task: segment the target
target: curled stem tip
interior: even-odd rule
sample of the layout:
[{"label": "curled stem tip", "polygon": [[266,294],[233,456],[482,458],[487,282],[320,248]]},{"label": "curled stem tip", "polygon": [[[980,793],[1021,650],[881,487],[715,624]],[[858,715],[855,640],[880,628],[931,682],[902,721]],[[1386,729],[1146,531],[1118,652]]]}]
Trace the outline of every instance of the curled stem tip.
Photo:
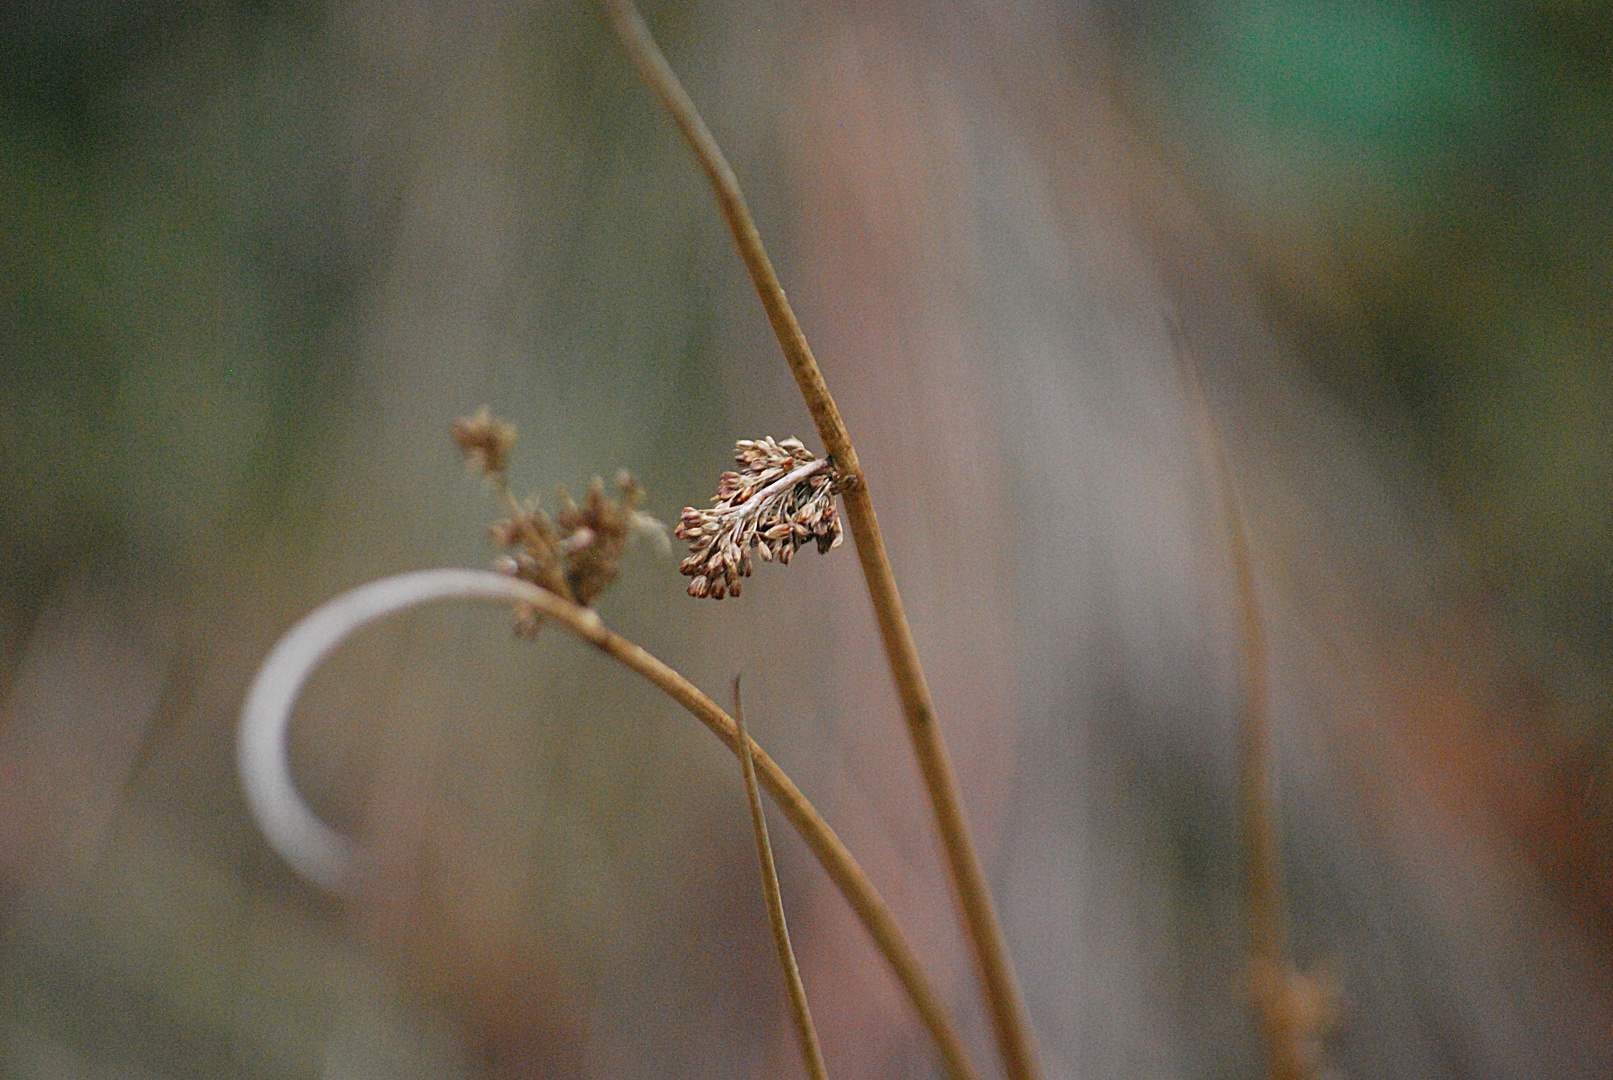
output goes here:
[{"label": "curled stem tip", "polygon": [[237,743],[237,762],[249,810],[271,846],[304,877],[331,891],[342,892],[351,887],[355,848],[353,842],[325,824],[305,803],[292,784],[286,741],[293,705],[311,673],[343,639],[368,624],[386,616],[429,601],[453,597],[524,601],[533,587],[510,577],[482,570],[440,569],[395,575],[360,586],[322,605],[286,633],[269,654],[251,685],[243,707]]}]

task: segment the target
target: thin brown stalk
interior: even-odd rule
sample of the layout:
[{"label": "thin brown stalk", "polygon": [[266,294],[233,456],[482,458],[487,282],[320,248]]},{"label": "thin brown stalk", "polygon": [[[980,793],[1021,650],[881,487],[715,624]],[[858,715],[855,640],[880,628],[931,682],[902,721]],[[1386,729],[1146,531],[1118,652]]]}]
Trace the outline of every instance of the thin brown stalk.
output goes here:
[{"label": "thin brown stalk", "polygon": [[733,170],[630,0],[601,0],[609,18],[628,55],[674,119],[707,174],[723,214],[827,452],[847,484],[842,497],[890,667],[941,838],[948,871],[980,977],[996,1041],[1010,1080],[1040,1080],[1031,1025],[996,910],[969,832],[956,779],[861,467],[852,441],[764,247]]},{"label": "thin brown stalk", "polygon": [[1277,1080],[1314,1080],[1318,1075],[1314,1024],[1308,1029],[1296,1007],[1295,991],[1308,984],[1295,970],[1289,955],[1286,912],[1280,870],[1280,847],[1273,792],[1267,637],[1257,587],[1252,550],[1233,475],[1194,363],[1179,339],[1174,350],[1203,455],[1213,478],[1233,571],[1239,628],[1238,647],[1243,687],[1239,742],[1239,791],[1244,840],[1251,990],[1273,1077]]},{"label": "thin brown stalk", "polygon": [[791,1010],[805,1067],[810,1080],[828,1080],[828,1074],[789,935],[775,863],[744,718],[740,690],[740,676],[736,674],[733,681],[733,717],[738,733],[739,755],[772,933],[779,963],[786,983]]},{"label": "thin brown stalk", "polygon": [[[743,745],[750,750],[759,782],[803,839],[869,932],[932,1037],[949,1080],[976,1080],[977,1075],[943,1002],[924,971],[885,900],[840,838],[793,782],[755,741],[746,736]],[[735,754],[741,753],[741,736],[736,722],[689,680],[638,645],[607,628],[596,613],[524,582],[511,582],[520,592],[519,598],[656,686],[699,720]]]}]

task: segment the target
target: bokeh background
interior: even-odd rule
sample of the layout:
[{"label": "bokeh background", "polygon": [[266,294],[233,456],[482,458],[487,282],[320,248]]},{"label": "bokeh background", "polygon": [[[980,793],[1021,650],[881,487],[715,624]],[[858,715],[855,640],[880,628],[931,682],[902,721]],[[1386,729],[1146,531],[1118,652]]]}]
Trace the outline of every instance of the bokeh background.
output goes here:
[{"label": "bokeh background", "polygon": [[[1584,0],[1395,3],[1388,0],[1121,0],[1088,4],[648,4],[646,14],[731,156],[862,451],[1053,1078],[1261,1076],[1244,986],[1235,785],[1236,637],[1224,531],[1172,356],[1199,367],[1238,480],[1270,630],[1281,818],[1295,953],[1345,987],[1330,1063],[1347,1077],[1592,1077],[1613,1073],[1613,111],[1613,8]],[[344,588],[403,568],[487,564],[492,501],[446,438],[452,420],[486,403],[520,428],[516,484],[542,494],[627,466],[665,520],[709,497],[735,438],[811,431],[697,170],[587,4],[13,0],[0,8],[0,1075],[22,1077],[641,1077],[789,1074],[795,1064],[733,761],[691,719],[559,632],[518,643],[498,611],[444,606],[394,620],[345,645],[310,686],[292,733],[299,782],[323,813],[364,840],[367,887],[341,902],[296,879],[254,834],[232,772],[234,716],[257,662],[292,620]],[[670,560],[643,549],[598,608],[611,623],[715,692],[744,669],[752,727],[864,859],[949,995],[981,1062],[995,1066],[851,552],[762,569],[739,601],[694,603]],[[856,923],[796,839],[775,822],[787,901],[835,1076],[932,1076],[924,1040]]]}]

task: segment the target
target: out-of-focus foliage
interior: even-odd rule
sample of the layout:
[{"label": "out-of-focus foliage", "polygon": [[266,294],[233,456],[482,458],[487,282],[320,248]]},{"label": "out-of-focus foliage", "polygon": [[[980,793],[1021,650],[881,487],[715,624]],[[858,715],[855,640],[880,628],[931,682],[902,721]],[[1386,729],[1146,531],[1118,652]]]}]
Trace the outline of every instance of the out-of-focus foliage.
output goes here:
[{"label": "out-of-focus foliage", "polygon": [[1613,7],[1561,0],[1518,3],[1396,2],[1390,0],[1170,0],[1115,7],[1122,75],[1139,110],[1221,209],[1226,230],[1265,282],[1271,307],[1287,320],[1312,367],[1412,455],[1432,462],[1483,585],[1511,609],[1565,703],[1554,735],[1587,741],[1605,756],[1613,717],[1613,213]]},{"label": "out-of-focus foliage", "polygon": [[350,247],[330,238],[339,195],[325,98],[331,90],[319,51],[320,9],[308,5],[134,4],[116,6],[15,4],[0,14],[0,167],[3,171],[5,389],[2,397],[5,576],[16,591],[68,564],[108,557],[127,544],[172,557],[202,557],[222,530],[239,530],[265,508],[258,496],[283,479],[293,448],[316,421],[323,337],[351,294],[356,271]]}]

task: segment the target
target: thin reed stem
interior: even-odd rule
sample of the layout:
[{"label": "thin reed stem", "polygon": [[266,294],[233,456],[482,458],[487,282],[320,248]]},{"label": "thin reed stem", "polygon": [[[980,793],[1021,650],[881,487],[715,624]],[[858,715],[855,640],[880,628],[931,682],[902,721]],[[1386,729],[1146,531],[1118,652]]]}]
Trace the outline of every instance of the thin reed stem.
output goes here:
[{"label": "thin reed stem", "polygon": [[949,876],[981,980],[996,1042],[1010,1080],[1039,1080],[1040,1074],[1029,1017],[993,901],[971,838],[955,774],[905,613],[864,475],[850,436],[768,256],[732,168],[630,0],[600,0],[629,57],[672,116],[706,172],[722,212],[826,450],[845,482],[842,499],[912,742],[939,831]]},{"label": "thin reed stem", "polygon": [[[839,837],[783,771],[753,740],[748,740],[760,782],[806,842],[866,926],[932,1035],[950,1078],[964,1080],[977,1075],[943,1003],[926,976],[887,904]],[[737,726],[715,703],[683,676],[635,644],[598,624],[597,633],[580,620],[569,628],[658,687],[704,723],[735,753],[740,745]]]},{"label": "thin reed stem", "polygon": [[1174,351],[1201,449],[1213,478],[1233,571],[1239,628],[1238,648],[1243,688],[1239,733],[1239,791],[1244,843],[1251,991],[1274,1080],[1315,1080],[1321,1075],[1314,1065],[1317,1052],[1306,1045],[1315,1033],[1302,1028],[1292,998],[1296,973],[1289,954],[1287,919],[1281,876],[1281,854],[1273,791],[1267,636],[1256,583],[1252,549],[1233,474],[1196,367],[1173,326]]},{"label": "thin reed stem", "polygon": [[739,755],[772,933],[779,963],[786,982],[791,1010],[805,1067],[810,1080],[828,1080],[828,1074],[789,935],[775,863],[755,770],[750,738],[745,725],[740,689],[740,676],[736,674],[733,681],[733,717],[738,733]]},{"label": "thin reed stem", "polygon": [[[323,605],[286,634],[266,658],[246,697],[238,740],[238,763],[248,804],[267,839],[305,875],[334,891],[350,887],[354,845],[315,816],[291,785],[285,738],[294,701],[314,667],[350,633],[377,618],[431,600],[448,598],[489,599],[531,606],[657,687],[704,724],[729,750],[738,754],[742,745],[738,725],[696,686],[652,654],[606,627],[596,612],[517,578],[482,570],[440,569],[396,575],[366,584]],[[977,1075],[945,1007],[881,894],[838,836],[782,769],[752,739],[745,738],[758,780],[803,839],[870,934],[933,1039],[949,1080],[976,1080]]]}]

